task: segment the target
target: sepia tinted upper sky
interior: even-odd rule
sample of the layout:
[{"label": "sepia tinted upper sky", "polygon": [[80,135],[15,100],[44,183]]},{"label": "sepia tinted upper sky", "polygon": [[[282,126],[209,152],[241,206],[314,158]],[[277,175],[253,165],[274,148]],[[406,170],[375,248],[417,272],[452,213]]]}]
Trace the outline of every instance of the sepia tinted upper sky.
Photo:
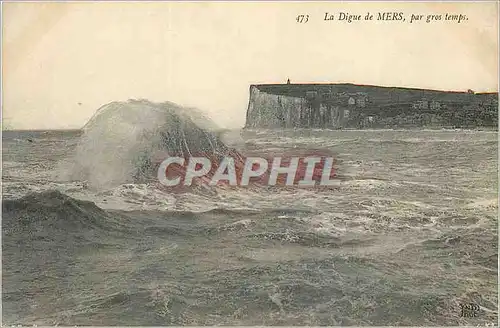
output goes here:
[{"label": "sepia tinted upper sky", "polygon": [[[324,2],[256,2],[115,3],[3,3],[3,128],[31,129],[76,128],[82,127],[99,107],[109,102],[140,98],[156,101],[170,101],[205,110],[220,126],[243,127],[247,107],[249,85],[257,83],[285,83],[288,77],[293,83],[322,82],[339,82],[452,90],[496,91],[498,87],[498,11],[496,2],[470,3],[383,3],[361,2],[340,3]],[[445,22],[417,23],[390,21],[352,22],[324,21],[325,12],[359,14],[402,11],[408,19],[411,14],[454,14],[466,14],[469,21],[458,23]],[[309,22],[300,25],[295,19],[298,14],[309,14]]]}]

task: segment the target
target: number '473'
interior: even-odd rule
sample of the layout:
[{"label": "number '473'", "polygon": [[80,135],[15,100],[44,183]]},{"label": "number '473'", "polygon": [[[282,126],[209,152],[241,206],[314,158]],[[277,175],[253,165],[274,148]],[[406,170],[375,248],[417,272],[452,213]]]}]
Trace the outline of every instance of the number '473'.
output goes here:
[{"label": "number '473'", "polygon": [[298,15],[296,19],[297,22],[300,23],[307,23],[309,18],[309,15]]}]

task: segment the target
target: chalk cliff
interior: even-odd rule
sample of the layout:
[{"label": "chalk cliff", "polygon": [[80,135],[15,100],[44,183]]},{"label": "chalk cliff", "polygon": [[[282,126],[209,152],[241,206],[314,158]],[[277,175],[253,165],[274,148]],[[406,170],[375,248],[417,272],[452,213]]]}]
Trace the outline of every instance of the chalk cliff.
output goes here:
[{"label": "chalk cliff", "polygon": [[267,84],[265,85],[251,85],[246,122],[246,128],[326,128],[330,129],[347,128],[402,128],[409,127],[494,128],[498,127],[498,93],[485,93],[477,94],[470,90],[466,92],[454,92],[419,89],[342,84]]}]

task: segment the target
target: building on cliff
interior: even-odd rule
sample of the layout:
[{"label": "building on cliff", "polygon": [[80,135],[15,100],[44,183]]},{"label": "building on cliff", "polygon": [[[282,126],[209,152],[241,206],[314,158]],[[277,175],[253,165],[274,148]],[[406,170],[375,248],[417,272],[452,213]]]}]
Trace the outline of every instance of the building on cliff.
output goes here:
[{"label": "building on cliff", "polygon": [[418,89],[344,84],[265,84],[250,86],[250,95],[246,120],[246,128],[325,128],[329,129],[391,127],[389,128],[427,126],[448,127],[497,127],[498,117],[498,93],[486,93],[454,92]]}]

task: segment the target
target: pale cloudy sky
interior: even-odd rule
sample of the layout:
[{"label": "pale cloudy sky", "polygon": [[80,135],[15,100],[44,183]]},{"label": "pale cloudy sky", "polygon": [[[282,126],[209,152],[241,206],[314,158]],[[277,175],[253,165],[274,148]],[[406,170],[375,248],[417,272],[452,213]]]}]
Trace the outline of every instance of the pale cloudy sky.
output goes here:
[{"label": "pale cloudy sky", "polygon": [[[221,126],[238,127],[243,125],[247,107],[249,85],[257,83],[283,83],[288,77],[294,82],[342,82],[455,90],[497,91],[498,87],[498,3],[372,3],[366,2],[334,3],[230,2],[176,3],[169,2],[127,3],[97,3],[3,3],[3,120],[5,127],[26,129],[75,128],[82,127],[99,107],[111,101],[144,98],[154,101],[170,101],[204,110]],[[404,12],[407,18],[412,14],[466,14],[469,20],[460,24],[441,21],[432,23],[386,22],[357,22],[323,21],[325,12],[359,14],[386,11]],[[310,14],[309,23],[299,25],[294,18],[299,14]]]}]

